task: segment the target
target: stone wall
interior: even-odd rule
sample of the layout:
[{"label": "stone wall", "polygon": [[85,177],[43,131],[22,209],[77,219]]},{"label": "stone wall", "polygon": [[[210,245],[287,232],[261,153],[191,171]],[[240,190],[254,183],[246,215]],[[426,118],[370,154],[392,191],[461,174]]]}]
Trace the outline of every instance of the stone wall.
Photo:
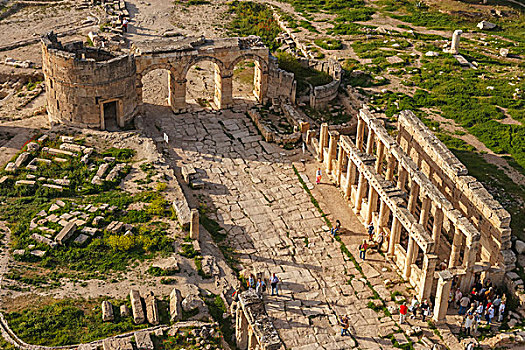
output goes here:
[{"label": "stone wall", "polygon": [[510,250],[511,242],[510,215],[474,177],[468,175],[467,169],[441,141],[410,111],[403,111],[399,116],[399,132],[398,139],[401,146],[408,155],[409,153],[421,170],[444,195],[469,221],[481,234],[480,240],[481,248],[481,260],[488,261],[493,265],[501,265],[507,271],[514,269],[516,259],[514,253]]},{"label": "stone wall", "polygon": [[279,98],[290,101],[291,103],[295,103],[296,93],[296,83],[294,74],[281,69],[278,66],[277,60],[274,56],[270,56],[270,61],[268,79],[268,98]]},{"label": "stone wall", "polygon": [[310,92],[310,106],[313,108],[323,108],[331,101],[337,97],[339,87],[341,83],[343,70],[341,66],[337,61],[331,59],[326,61],[308,60],[303,60],[301,63],[306,65],[316,70],[329,74],[333,79],[333,81],[325,85],[315,87]]},{"label": "stone wall", "polygon": [[136,70],[133,56],[126,55],[116,56],[104,51],[82,46],[82,42],[78,42],[62,45],[52,32],[42,38],[43,68],[46,88],[47,108],[50,122],[92,128],[104,128],[103,111],[103,102],[117,101],[117,123],[121,126],[133,118],[137,105],[137,99],[136,90],[132,88],[135,84],[135,76]]}]

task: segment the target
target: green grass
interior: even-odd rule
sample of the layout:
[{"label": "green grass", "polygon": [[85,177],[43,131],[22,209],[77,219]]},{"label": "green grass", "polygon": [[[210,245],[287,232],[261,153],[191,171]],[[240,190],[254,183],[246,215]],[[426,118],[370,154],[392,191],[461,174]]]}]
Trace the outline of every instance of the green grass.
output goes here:
[{"label": "green grass", "polygon": [[115,322],[102,322],[101,303],[103,299],[88,300],[78,299],[66,299],[59,301],[53,301],[49,304],[43,305],[36,303],[28,308],[18,312],[10,312],[5,315],[10,327],[21,339],[30,344],[53,346],[68,345],[88,342],[129,331],[146,327],[146,325],[135,325],[130,317],[122,318],[115,308],[123,302],[114,302]]},{"label": "green grass", "polygon": [[233,16],[227,27],[231,34],[242,36],[256,35],[260,37],[267,47],[272,51],[276,50],[278,46],[275,39],[281,30],[273,16],[273,13],[270,7],[264,4],[256,3],[248,1],[234,1],[229,3],[229,13]]},{"label": "green grass", "polygon": [[325,38],[321,39],[316,39],[314,42],[316,45],[324,49],[329,50],[338,50],[342,48],[343,46],[341,41],[336,39],[330,38]]}]

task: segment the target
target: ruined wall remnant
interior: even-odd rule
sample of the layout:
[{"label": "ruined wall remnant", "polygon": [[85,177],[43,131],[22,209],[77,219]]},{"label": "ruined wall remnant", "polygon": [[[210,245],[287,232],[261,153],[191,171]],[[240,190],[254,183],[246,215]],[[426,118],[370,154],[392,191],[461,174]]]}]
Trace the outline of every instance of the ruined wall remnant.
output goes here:
[{"label": "ruined wall remnant", "polygon": [[332,59],[326,61],[308,60],[308,66],[314,69],[328,74],[333,78],[332,82],[324,85],[314,87],[310,94],[310,106],[313,108],[321,108],[326,106],[331,101],[337,97],[339,87],[341,83],[343,70],[339,62]]},{"label": "ruined wall remnant", "polygon": [[236,311],[236,343],[238,348],[242,350],[279,350],[284,349],[284,345],[281,341],[277,332],[270,318],[266,312],[263,301],[252,288],[239,294],[239,298]]},{"label": "ruined wall remnant", "polygon": [[268,97],[295,101],[295,82],[292,74],[280,70],[268,50],[259,37],[253,36],[239,38],[207,39],[203,37],[187,37],[153,40],[134,43],[130,54],[115,54],[104,50],[86,47],[79,41],[66,44],[59,43],[55,34],[49,33],[42,38],[43,67],[47,93],[47,109],[50,121],[74,126],[104,129],[113,125],[122,127],[137,114],[142,104],[142,78],[149,72],[155,69],[164,69],[168,71],[168,102],[174,112],[186,112],[186,76],[191,67],[202,61],[212,62],[215,67],[214,107],[220,109],[233,106],[232,81],[235,65],[244,60],[253,60],[255,65],[254,72],[254,88],[253,93],[259,103],[265,103]]},{"label": "ruined wall remnant", "polygon": [[116,101],[115,122],[122,126],[133,117],[137,106],[137,97],[135,89],[131,88],[135,85],[136,68],[134,58],[128,55],[117,56],[105,51],[83,46],[82,42],[75,42],[62,45],[53,33],[49,33],[42,38],[43,70],[45,78],[47,105],[47,111],[51,122],[75,126],[105,129],[104,120],[101,116],[105,103]]}]

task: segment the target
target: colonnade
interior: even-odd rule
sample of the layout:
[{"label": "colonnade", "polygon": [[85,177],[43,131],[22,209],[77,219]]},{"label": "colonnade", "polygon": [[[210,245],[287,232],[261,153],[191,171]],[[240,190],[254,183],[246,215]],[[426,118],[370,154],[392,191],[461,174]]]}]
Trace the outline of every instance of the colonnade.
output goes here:
[{"label": "colonnade", "polygon": [[[385,255],[394,262],[405,279],[409,280],[416,290],[419,300],[428,299],[431,295],[436,297],[434,317],[440,320],[446,313],[446,305],[441,299],[448,300],[448,292],[453,276],[460,276],[460,287],[465,293],[473,282],[474,273],[489,270],[490,264],[478,260],[480,234],[472,224],[444,196],[406,153],[388,132],[381,121],[365,108],[358,113],[355,142],[348,136],[342,136],[336,131],[329,131],[327,123],[321,126],[319,140],[313,139],[312,143],[328,174],[341,189],[342,194],[356,214],[366,226],[373,222],[376,232],[384,232],[388,242]],[[451,250],[446,263],[446,273],[436,273],[438,262],[438,247]]]}]

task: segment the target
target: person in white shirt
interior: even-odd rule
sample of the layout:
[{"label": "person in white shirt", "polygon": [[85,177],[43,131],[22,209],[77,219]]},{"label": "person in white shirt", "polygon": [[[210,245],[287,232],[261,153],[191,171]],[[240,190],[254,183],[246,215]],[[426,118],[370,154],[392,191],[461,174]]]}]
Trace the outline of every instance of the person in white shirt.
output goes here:
[{"label": "person in white shirt", "polygon": [[502,322],[503,320],[503,318],[505,310],[505,301],[501,301],[501,304],[499,306],[499,313],[498,322]]},{"label": "person in white shirt", "polygon": [[475,321],[474,318],[475,317],[471,314],[467,316],[465,320],[465,334],[469,336],[470,336],[472,327]]}]

